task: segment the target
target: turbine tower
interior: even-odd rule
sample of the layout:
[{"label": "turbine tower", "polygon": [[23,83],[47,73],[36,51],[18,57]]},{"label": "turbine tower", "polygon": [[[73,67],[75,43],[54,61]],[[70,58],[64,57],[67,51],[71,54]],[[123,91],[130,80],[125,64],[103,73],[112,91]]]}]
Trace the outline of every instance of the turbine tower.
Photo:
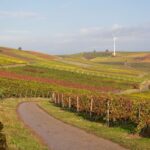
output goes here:
[{"label": "turbine tower", "polygon": [[116,56],[116,39],[118,38],[114,37],[113,39],[114,43],[114,49],[113,56]]}]

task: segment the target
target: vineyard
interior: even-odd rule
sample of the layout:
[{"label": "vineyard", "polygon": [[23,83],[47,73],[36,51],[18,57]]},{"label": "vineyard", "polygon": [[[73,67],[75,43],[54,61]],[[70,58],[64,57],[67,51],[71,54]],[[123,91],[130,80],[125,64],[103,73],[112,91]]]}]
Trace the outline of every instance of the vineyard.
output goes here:
[{"label": "vineyard", "polygon": [[[137,62],[138,58],[141,54],[127,53],[119,53],[119,56],[114,60],[111,56],[104,53],[92,54],[88,53],[84,53],[72,55],[58,56],[50,56],[36,52],[13,50],[0,48],[2,50],[0,53],[0,99],[13,98],[17,98],[21,99],[28,98],[48,98],[50,102],[54,104],[54,106],[59,106],[63,110],[76,113],[78,115],[90,121],[97,122],[112,128],[119,127],[126,130],[130,133],[138,134],[145,137],[150,137],[150,93],[149,89],[138,93],[133,92],[126,94],[128,93],[122,93],[127,90],[135,91],[140,89],[140,85],[145,81],[149,80],[149,62],[147,62],[147,53],[142,53],[142,62]],[[146,62],[144,62],[144,58],[146,58]],[[126,61],[128,65],[124,65]]]},{"label": "vineyard", "polygon": [[135,85],[139,83],[135,82],[129,82],[121,80],[116,80],[105,77],[99,77],[95,75],[88,75],[80,73],[73,72],[61,70],[55,69],[46,68],[31,66],[24,66],[26,67],[18,68],[12,68],[7,70],[12,72],[11,73],[11,74],[15,73],[20,74],[31,76],[35,78],[37,77],[48,78],[56,80],[60,80],[76,84],[79,83],[86,86],[90,86],[94,87],[98,89],[98,88],[102,91],[103,88],[105,92],[106,91],[115,91],[129,88],[133,88],[134,86]]},{"label": "vineyard", "polygon": [[63,86],[54,85],[46,83],[43,84],[43,83],[33,81],[21,80],[16,79],[12,80],[13,79],[0,78],[0,97],[2,98],[19,97],[21,98],[26,97],[49,97],[47,98],[51,97],[51,95],[52,91],[57,92],[61,92],[70,94],[74,93],[75,94],[80,94],[82,93],[87,94],[91,94],[91,92],[84,90],[71,88],[61,87]]},{"label": "vineyard", "polygon": [[121,125],[125,124],[129,124],[133,125],[135,130],[132,130],[132,132],[136,132],[137,131],[141,133],[142,134],[147,134],[148,130],[150,126],[150,113],[149,111],[150,105],[149,101],[134,101],[126,97],[111,95],[107,95],[103,94],[98,96],[90,96],[84,95],[80,96],[61,94],[57,93],[53,93],[52,96],[52,102],[53,102],[57,105],[67,109],[75,111],[79,113],[84,113],[89,118],[93,120],[99,120],[105,122],[109,126]]},{"label": "vineyard", "polygon": [[18,98],[31,97],[33,98],[38,97],[48,98],[52,100],[56,105],[61,106],[70,110],[77,111],[78,113],[82,113],[86,115],[88,117],[87,118],[98,121],[104,122],[109,126],[116,126],[125,124],[128,125],[132,125],[132,132],[139,132],[142,134],[147,134],[150,123],[150,110],[149,112],[150,105],[149,100],[144,99],[140,98],[138,100],[134,100],[129,97],[125,96],[118,96],[111,94],[101,94],[95,93],[95,95],[91,96],[91,94],[85,91],[81,91],[74,93],[75,90],[67,89],[61,87],[53,86],[48,84],[44,84],[37,82],[30,81],[30,82],[22,80],[1,79],[0,82],[1,89],[0,92],[0,97],[3,98],[7,98],[14,97]]}]

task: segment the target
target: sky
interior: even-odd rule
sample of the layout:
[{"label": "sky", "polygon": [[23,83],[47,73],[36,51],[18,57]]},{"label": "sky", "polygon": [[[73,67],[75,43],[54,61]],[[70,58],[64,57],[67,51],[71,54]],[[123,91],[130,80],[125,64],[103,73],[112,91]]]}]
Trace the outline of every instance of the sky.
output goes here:
[{"label": "sky", "polygon": [[0,0],[0,46],[10,47],[17,48],[21,46],[24,49],[29,50],[33,50],[51,54],[68,54],[81,52],[86,51],[100,50],[103,51],[107,49],[113,50],[113,37],[117,37],[116,47],[118,51],[150,51],[150,0]]}]

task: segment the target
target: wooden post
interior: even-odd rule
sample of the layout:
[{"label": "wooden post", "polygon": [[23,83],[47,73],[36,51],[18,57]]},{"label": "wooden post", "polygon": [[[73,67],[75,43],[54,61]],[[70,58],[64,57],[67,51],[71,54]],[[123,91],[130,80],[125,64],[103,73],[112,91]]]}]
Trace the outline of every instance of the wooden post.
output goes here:
[{"label": "wooden post", "polygon": [[17,91],[20,93],[17,94],[19,99],[20,97],[21,99],[21,92]]},{"label": "wooden post", "polygon": [[69,109],[71,109],[71,97],[69,97]]},{"label": "wooden post", "polygon": [[55,104],[57,104],[57,97],[55,92],[54,96]]},{"label": "wooden post", "polygon": [[32,91],[31,89],[30,97],[32,97]]},{"label": "wooden post", "polygon": [[57,98],[58,98],[57,102],[58,100],[58,106],[60,103],[60,96],[58,92],[57,96],[58,94]]},{"label": "wooden post", "polygon": [[49,90],[47,93],[47,98],[49,98]]},{"label": "wooden post", "polygon": [[79,112],[79,97],[77,95],[77,112]]},{"label": "wooden post", "polygon": [[15,98],[16,96],[18,99],[19,95],[18,89],[15,94]]},{"label": "wooden post", "polygon": [[8,91],[9,94],[7,94],[7,98],[11,97],[10,96],[10,92],[9,93],[10,89],[10,88],[9,86]]},{"label": "wooden post", "polygon": [[34,94],[34,97],[36,97],[37,91],[37,89]]},{"label": "wooden post", "polygon": [[42,96],[42,98],[45,98],[45,95],[43,91]]},{"label": "wooden post", "polygon": [[107,104],[105,105],[107,105],[106,118],[106,123],[108,127],[110,123],[110,102],[108,98],[107,100]]},{"label": "wooden post", "polygon": [[22,93],[20,91],[20,99],[22,97]]},{"label": "wooden post", "polygon": [[55,93],[53,91],[52,96],[52,102],[56,103],[55,102]]},{"label": "wooden post", "polygon": [[40,95],[40,91],[37,90],[37,96],[39,99]]},{"label": "wooden post", "polygon": [[138,108],[138,121],[140,121],[141,115],[141,105],[139,105]]},{"label": "wooden post", "polygon": [[26,96],[27,98],[28,92],[28,90],[26,90],[25,98]]},{"label": "wooden post", "polygon": [[62,102],[62,107],[64,108],[65,107],[64,104],[64,95],[62,94],[61,102],[62,100],[61,104]]},{"label": "wooden post", "polygon": [[93,105],[93,98],[91,98],[90,105],[90,119],[92,117]]}]

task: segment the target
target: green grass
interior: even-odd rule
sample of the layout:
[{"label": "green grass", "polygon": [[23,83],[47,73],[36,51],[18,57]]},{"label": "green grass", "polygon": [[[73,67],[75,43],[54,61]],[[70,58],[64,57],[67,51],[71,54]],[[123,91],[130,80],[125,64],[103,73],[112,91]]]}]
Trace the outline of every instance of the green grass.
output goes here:
[{"label": "green grass", "polygon": [[133,93],[128,95],[130,97],[133,99],[139,100],[137,99],[144,100],[149,100],[150,102],[150,89],[149,91],[137,93]]},{"label": "green grass", "polygon": [[14,64],[21,64],[25,63],[25,62],[19,59],[8,56],[1,54],[0,55],[0,66]]},{"label": "green grass", "polygon": [[[89,60],[85,59],[84,53],[82,53],[74,55],[69,55],[63,56],[63,59],[71,61],[75,61],[80,62],[87,63],[92,65],[92,68],[96,69],[100,71],[112,73],[112,74],[115,73],[115,74],[117,73],[121,75],[123,75],[123,74],[127,76],[128,75],[138,76],[142,73],[147,72],[150,65],[150,62],[147,62],[143,60],[143,62],[140,62],[140,59],[137,62],[137,58],[141,58],[141,57],[148,56],[150,53],[148,52],[118,52],[116,57],[113,57],[109,55],[107,55],[103,53],[98,52],[94,54],[95,56],[94,58]],[[125,62],[127,62],[128,66],[124,65]],[[92,55],[93,55],[92,51],[91,53],[88,53]]]},{"label": "green grass", "polygon": [[39,141],[36,136],[32,134],[30,130],[25,127],[25,126],[19,119],[16,112],[17,105],[21,102],[26,101],[25,99],[6,99],[0,101],[0,121],[3,123],[4,127],[3,131],[6,136],[7,143],[10,150],[47,150],[47,148]]},{"label": "green grass", "polygon": [[80,128],[81,128],[90,133],[96,134],[96,135],[113,141],[133,150],[149,150],[150,144],[150,139],[146,138],[142,138],[137,136],[130,135],[127,130],[118,127],[114,128],[109,128],[102,124],[97,122],[93,122],[86,120],[81,116],[75,113],[67,111],[55,106],[51,103],[47,101],[38,102],[40,103],[38,104],[43,108],[51,115],[60,120],[64,122]]}]

